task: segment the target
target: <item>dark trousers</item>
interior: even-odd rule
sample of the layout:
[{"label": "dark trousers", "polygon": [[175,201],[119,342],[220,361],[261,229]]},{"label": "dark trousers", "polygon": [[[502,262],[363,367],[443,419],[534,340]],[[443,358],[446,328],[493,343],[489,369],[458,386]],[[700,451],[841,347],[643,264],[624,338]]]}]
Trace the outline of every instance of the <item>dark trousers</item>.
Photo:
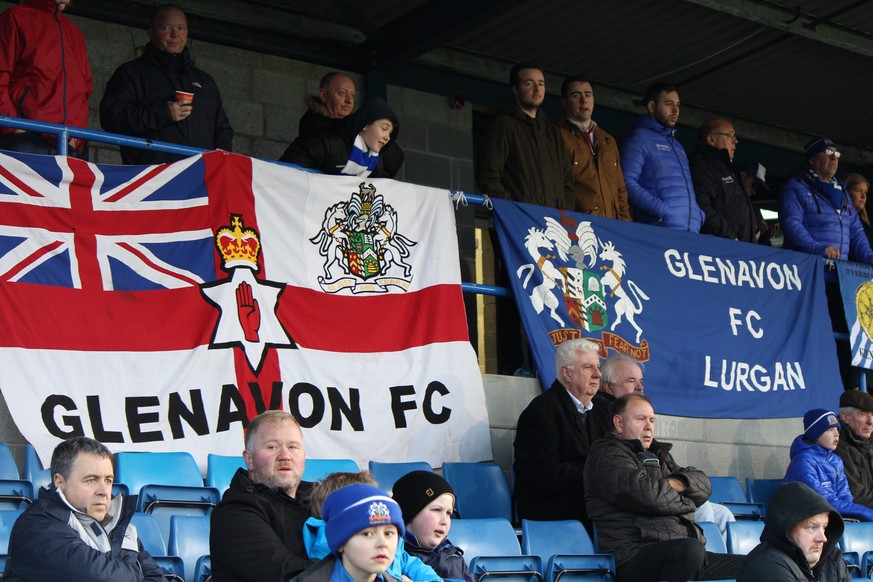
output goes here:
[{"label": "dark trousers", "polygon": [[746,557],[738,555],[718,554],[706,551],[703,543],[693,538],[683,538],[649,544],[642,547],[637,554],[618,568],[617,582],[685,582],[691,580],[708,580],[735,579]]},{"label": "dark trousers", "polygon": [[[27,131],[26,132],[9,134],[0,138],[0,149],[10,151],[33,154],[48,155],[54,155],[57,153],[55,148],[39,134]],[[78,152],[74,152],[70,147],[68,151],[68,156],[86,160],[88,159],[88,143]]]}]

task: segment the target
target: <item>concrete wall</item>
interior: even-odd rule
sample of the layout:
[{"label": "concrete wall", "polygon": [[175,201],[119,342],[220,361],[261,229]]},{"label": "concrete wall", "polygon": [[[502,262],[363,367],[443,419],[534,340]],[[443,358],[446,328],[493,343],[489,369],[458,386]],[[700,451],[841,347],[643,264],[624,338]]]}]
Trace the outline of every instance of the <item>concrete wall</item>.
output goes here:
[{"label": "concrete wall", "polygon": [[[724,419],[700,419],[657,415],[655,426],[655,438],[674,443],[673,456],[680,465],[696,467],[711,475],[730,475],[740,478],[782,478],[788,465],[788,452],[792,439],[802,431],[802,418],[750,420]],[[486,399],[490,420],[492,448],[495,461],[506,469],[512,464],[512,446],[517,418],[533,397],[540,392],[538,380],[508,376],[484,375]],[[651,394],[657,414],[657,394]]]}]

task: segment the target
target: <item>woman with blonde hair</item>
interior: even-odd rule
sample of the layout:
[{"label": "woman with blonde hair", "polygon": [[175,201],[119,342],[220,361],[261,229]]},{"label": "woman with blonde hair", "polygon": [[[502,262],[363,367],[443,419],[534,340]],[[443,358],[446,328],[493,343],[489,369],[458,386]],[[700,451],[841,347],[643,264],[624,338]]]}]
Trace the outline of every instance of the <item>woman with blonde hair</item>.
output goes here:
[{"label": "woman with blonde hair", "polygon": [[873,247],[873,226],[870,221],[866,208],[866,203],[869,186],[869,180],[857,173],[850,173],[845,177],[846,187],[851,199],[852,203],[858,214],[864,231],[868,241]]}]

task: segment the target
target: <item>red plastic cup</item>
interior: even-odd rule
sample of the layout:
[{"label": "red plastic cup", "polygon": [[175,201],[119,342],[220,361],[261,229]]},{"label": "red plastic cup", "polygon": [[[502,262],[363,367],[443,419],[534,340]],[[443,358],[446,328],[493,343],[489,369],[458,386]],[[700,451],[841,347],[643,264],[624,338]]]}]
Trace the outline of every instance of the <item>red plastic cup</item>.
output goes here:
[{"label": "red plastic cup", "polygon": [[175,91],[175,97],[176,101],[192,102],[194,98],[194,94],[190,92],[179,91]]}]

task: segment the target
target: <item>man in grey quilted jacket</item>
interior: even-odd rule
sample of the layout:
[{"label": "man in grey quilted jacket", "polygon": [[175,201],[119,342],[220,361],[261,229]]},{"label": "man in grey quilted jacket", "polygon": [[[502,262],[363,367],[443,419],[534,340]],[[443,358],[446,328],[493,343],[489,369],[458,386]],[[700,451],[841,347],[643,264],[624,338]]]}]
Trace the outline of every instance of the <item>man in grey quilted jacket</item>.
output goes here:
[{"label": "man in grey quilted jacket", "polygon": [[597,527],[600,551],[613,554],[616,559],[618,582],[643,582],[733,579],[746,557],[706,552],[703,532],[694,520],[694,511],[710,497],[711,487],[708,477],[701,471],[692,467],[679,467],[670,455],[671,444],[654,440],[655,414],[649,398],[637,391],[616,399],[611,408],[613,432],[593,444],[584,471],[585,497],[589,516]]}]

